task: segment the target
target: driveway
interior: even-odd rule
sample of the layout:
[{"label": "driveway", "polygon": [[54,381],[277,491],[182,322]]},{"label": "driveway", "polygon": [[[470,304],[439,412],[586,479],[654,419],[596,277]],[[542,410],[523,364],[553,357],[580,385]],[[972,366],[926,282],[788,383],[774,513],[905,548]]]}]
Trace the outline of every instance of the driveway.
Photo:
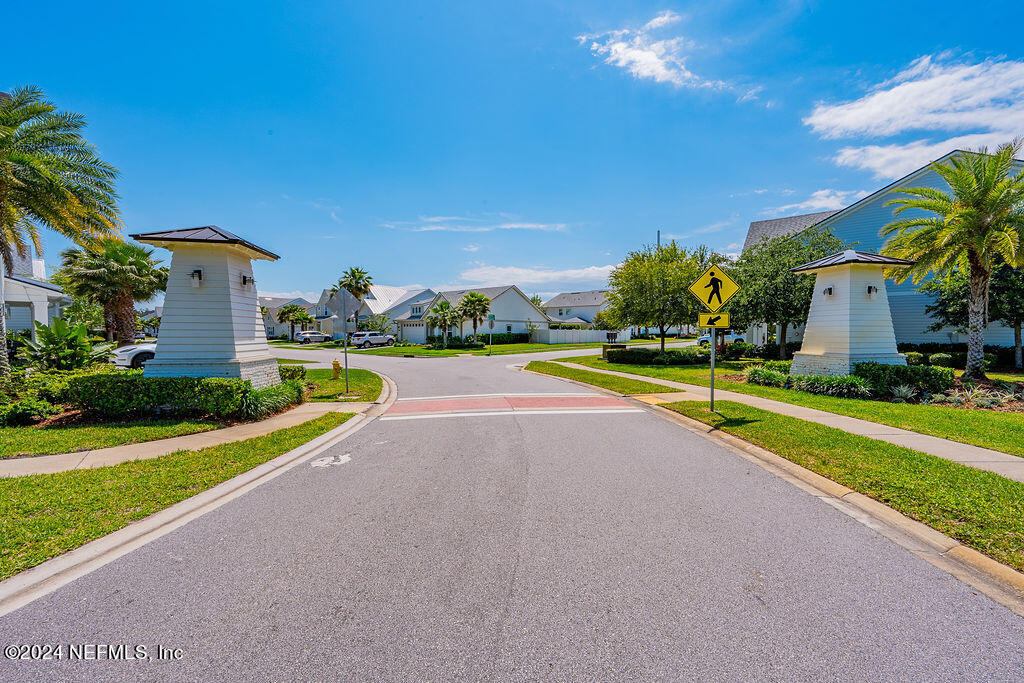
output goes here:
[{"label": "driveway", "polygon": [[[509,364],[584,353],[575,351],[513,356],[410,359],[352,354],[351,365],[385,373],[397,382],[399,399],[386,414],[332,449],[351,458],[341,466],[296,468],[201,518],[0,619],[0,643],[121,643],[182,648],[182,659],[171,662],[0,662],[0,680],[48,677],[119,681],[127,676],[177,680],[382,679],[1016,679],[1024,678],[1024,620],[818,499],[707,440],[622,401],[556,379],[509,370]],[[329,352],[282,350],[281,357],[330,359]]]}]

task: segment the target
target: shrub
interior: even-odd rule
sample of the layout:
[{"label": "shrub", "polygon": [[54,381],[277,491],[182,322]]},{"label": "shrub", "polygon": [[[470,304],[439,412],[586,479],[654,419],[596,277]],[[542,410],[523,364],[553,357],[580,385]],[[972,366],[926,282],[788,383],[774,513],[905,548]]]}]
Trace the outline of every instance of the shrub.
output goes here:
[{"label": "shrub", "polygon": [[762,366],[750,366],[745,371],[745,375],[748,382],[752,384],[756,384],[765,386],[782,387],[786,384],[787,377],[784,373],[777,371],[768,369]]},{"label": "shrub", "polygon": [[103,363],[72,371],[61,371],[53,370],[38,372],[33,372],[25,375],[20,389],[23,396],[35,396],[55,404],[63,404],[69,401],[67,394],[69,384],[72,378],[98,374],[112,374],[120,371],[112,364]]},{"label": "shrub", "polygon": [[709,350],[692,347],[679,350],[672,349],[662,353],[656,349],[637,348],[613,349],[607,352],[608,361],[612,363],[647,365],[693,365],[705,363],[709,360],[710,354]]},{"label": "shrub", "polygon": [[107,360],[114,345],[106,343],[93,346],[88,340],[88,333],[84,325],[72,327],[65,320],[58,318],[49,326],[35,322],[37,341],[26,339],[24,345],[18,352],[21,358],[34,368],[51,370],[73,370]]},{"label": "shrub", "polygon": [[931,354],[928,358],[929,365],[940,367],[953,368],[953,359],[950,353],[940,353]]},{"label": "shrub", "polygon": [[923,353],[913,351],[909,351],[904,354],[906,358],[907,364],[911,366],[919,366],[924,365],[925,361],[925,357]]},{"label": "shrub", "polygon": [[788,375],[791,371],[792,361],[768,360],[763,364],[766,369],[777,371]]},{"label": "shrub", "polygon": [[[778,359],[779,355],[779,345],[775,342],[768,342],[768,343],[755,347],[752,356],[765,359]],[[796,351],[800,351],[801,342],[788,342],[786,345],[786,358],[791,359]]]},{"label": "shrub", "polygon": [[855,365],[853,374],[866,380],[872,392],[879,394],[889,394],[893,387],[903,385],[911,386],[924,393],[943,393],[954,386],[954,374],[952,368],[938,367],[890,365],[873,362],[862,362]]},{"label": "shrub", "polygon": [[116,418],[157,413],[167,413],[185,415],[211,415],[217,417],[231,417],[239,415],[243,396],[252,391],[250,381],[233,378],[212,378],[172,377],[144,378],[138,369],[118,372],[75,376],[69,379],[66,394],[67,400],[79,409],[107,418]]},{"label": "shrub", "polygon": [[307,373],[305,366],[297,364],[295,365],[284,365],[279,368],[280,374],[282,381],[297,380],[304,380]]},{"label": "shrub", "polygon": [[60,411],[47,401],[38,398],[27,397],[18,401],[0,406],[0,426],[21,426],[31,424],[43,418],[59,413]]},{"label": "shrub", "polygon": [[306,393],[305,385],[301,381],[292,379],[279,384],[247,392],[240,398],[239,415],[245,419],[253,420],[262,419],[272,414],[280,412],[293,405],[304,402]]},{"label": "shrub", "polygon": [[867,380],[853,375],[831,376],[796,375],[790,378],[792,388],[810,393],[847,398],[867,398],[871,396],[871,391]]},{"label": "shrub", "polygon": [[722,360],[737,360],[743,357],[752,357],[757,347],[753,344],[749,344],[744,342],[736,341],[723,347],[721,355]]}]

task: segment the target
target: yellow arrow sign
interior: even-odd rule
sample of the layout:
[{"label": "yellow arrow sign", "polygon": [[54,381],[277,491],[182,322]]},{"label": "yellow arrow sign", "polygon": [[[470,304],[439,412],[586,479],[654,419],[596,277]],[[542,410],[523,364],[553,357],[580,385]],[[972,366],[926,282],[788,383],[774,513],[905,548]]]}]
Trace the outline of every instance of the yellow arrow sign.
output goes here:
[{"label": "yellow arrow sign", "polygon": [[698,313],[698,327],[703,328],[715,328],[726,329],[730,328],[730,315],[727,313]]},{"label": "yellow arrow sign", "polygon": [[718,266],[712,266],[705,271],[689,288],[692,294],[706,307],[713,312],[717,312],[739,290],[739,286]]}]

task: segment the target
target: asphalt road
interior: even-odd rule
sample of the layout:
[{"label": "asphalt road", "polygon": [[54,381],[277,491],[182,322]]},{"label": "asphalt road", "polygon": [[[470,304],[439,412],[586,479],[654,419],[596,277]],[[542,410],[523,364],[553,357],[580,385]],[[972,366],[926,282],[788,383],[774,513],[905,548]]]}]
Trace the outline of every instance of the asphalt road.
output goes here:
[{"label": "asphalt road", "polygon": [[[646,412],[596,412],[377,419],[331,451],[352,458],[342,466],[298,468],[0,620],[0,643],[119,643],[182,648],[180,661],[0,663],[0,679],[332,680],[351,679],[740,679],[1021,680],[1024,676],[1024,620],[826,504],[701,437]],[[352,365],[379,370],[397,381],[401,399],[482,394],[588,393],[576,385],[506,369],[508,364],[549,355],[408,359],[361,355]],[[287,350],[288,358],[325,353]]]}]

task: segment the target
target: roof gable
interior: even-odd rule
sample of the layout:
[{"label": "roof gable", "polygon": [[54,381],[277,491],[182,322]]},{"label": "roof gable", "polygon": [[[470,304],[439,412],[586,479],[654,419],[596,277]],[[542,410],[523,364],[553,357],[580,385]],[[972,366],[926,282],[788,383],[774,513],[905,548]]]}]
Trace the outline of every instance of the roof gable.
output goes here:
[{"label": "roof gable", "polygon": [[838,210],[825,211],[751,222],[749,226],[747,235],[743,247],[743,251],[764,240],[795,234],[803,231],[838,213]]}]

